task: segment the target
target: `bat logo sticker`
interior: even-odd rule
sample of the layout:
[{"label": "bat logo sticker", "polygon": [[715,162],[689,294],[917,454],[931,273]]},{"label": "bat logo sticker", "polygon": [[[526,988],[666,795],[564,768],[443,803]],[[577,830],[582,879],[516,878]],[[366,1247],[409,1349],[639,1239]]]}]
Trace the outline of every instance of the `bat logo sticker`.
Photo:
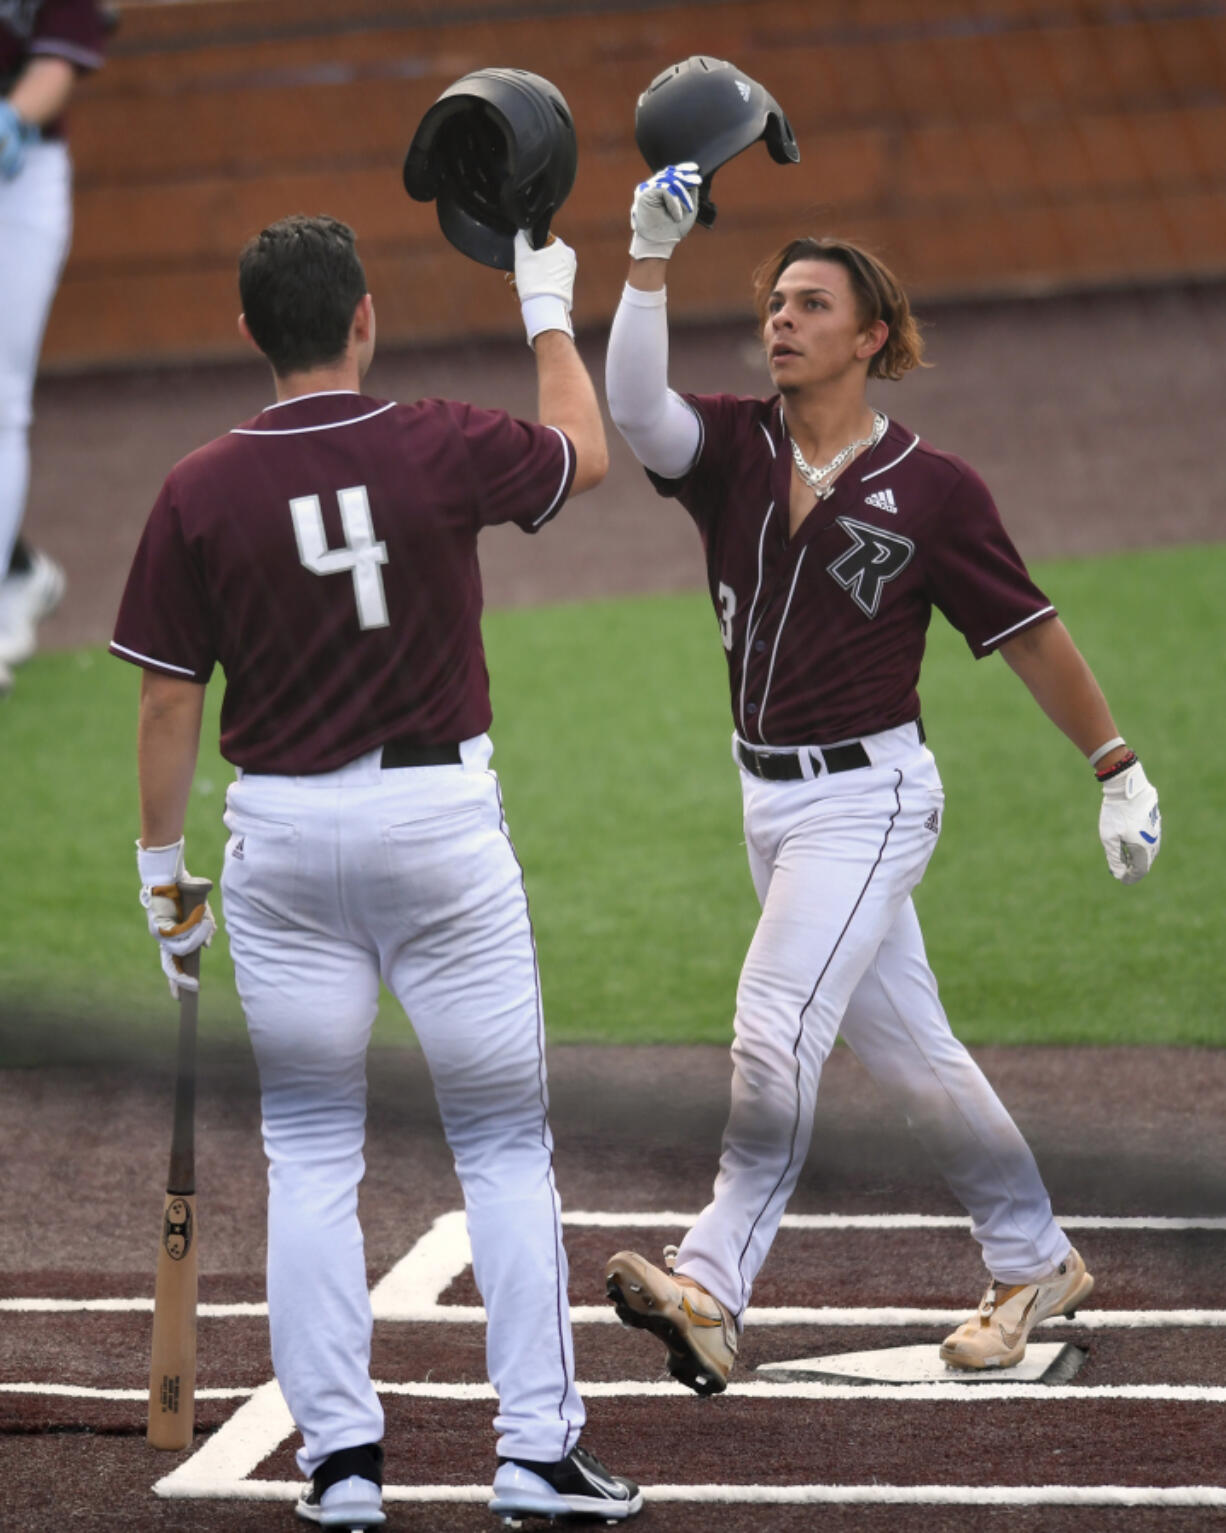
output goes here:
[{"label": "bat logo sticker", "polygon": [[169,1256],[176,1261],[182,1260],[190,1250],[193,1232],[191,1207],[185,1200],[178,1198],[172,1200],[166,1207],[164,1219],[163,1246]]}]

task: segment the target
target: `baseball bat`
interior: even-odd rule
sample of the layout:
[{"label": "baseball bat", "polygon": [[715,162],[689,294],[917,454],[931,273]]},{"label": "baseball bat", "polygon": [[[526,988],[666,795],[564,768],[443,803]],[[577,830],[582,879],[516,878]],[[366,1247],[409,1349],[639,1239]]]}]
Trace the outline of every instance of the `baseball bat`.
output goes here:
[{"label": "baseball bat", "polygon": [[[156,1270],[147,1438],[156,1449],[177,1450],[189,1446],[193,1438],[196,1361],[196,1318],[198,1275],[198,1233],[196,1213],[194,1146],[198,990],[180,988],[178,1047],[171,1149]],[[179,884],[184,916],[205,902],[213,884],[206,878],[189,878]],[[190,977],[199,978],[200,949],[182,958],[183,969]]]}]

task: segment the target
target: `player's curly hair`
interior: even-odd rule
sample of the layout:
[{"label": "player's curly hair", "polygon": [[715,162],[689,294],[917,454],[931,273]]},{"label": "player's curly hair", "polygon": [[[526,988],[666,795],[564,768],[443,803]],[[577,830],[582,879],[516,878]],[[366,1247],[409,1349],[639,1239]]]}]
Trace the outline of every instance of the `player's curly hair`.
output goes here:
[{"label": "player's curly hair", "polygon": [[923,341],[904,289],[889,268],[870,251],[850,241],[829,237],[796,237],[771,255],[754,272],[751,286],[760,329],[765,325],[769,299],[785,269],[799,260],[820,260],[837,262],[848,272],[864,326],[883,320],[889,329],[885,343],[869,361],[868,377],[895,381],[912,368],[931,365],[923,361]]},{"label": "player's curly hair", "polygon": [[243,310],[250,333],[279,376],[336,362],[344,354],[355,310],[367,291],[365,274],[356,250],[355,232],[346,224],[326,215],[312,216],[296,214],[274,222],[246,243],[239,255],[239,290]]}]

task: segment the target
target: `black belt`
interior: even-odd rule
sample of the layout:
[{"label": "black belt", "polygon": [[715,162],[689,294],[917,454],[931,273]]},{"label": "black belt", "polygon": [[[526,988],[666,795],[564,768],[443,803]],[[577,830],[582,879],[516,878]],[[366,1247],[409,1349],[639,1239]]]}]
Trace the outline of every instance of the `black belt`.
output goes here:
[{"label": "black belt", "polygon": [[462,757],[459,743],[431,745],[422,745],[403,740],[393,740],[382,745],[381,764],[384,769],[406,768],[437,765],[462,764]]},{"label": "black belt", "polygon": [[[862,744],[856,742],[813,750],[803,748],[788,751],[758,750],[738,740],[737,745],[738,759],[745,770],[760,778],[775,781],[794,781],[808,776],[817,777],[824,771],[833,774],[870,766],[871,761]],[[926,737],[921,719],[916,724],[919,743],[924,745]],[[809,757],[811,771],[806,775],[803,764],[803,757]]]},{"label": "black belt", "polygon": [[[381,746],[381,768],[386,769],[408,768],[426,766],[463,764],[459,743],[424,745],[404,740],[392,740]],[[245,770],[244,775],[251,776],[269,774]],[[293,775],[318,775],[314,774],[288,774]]]}]

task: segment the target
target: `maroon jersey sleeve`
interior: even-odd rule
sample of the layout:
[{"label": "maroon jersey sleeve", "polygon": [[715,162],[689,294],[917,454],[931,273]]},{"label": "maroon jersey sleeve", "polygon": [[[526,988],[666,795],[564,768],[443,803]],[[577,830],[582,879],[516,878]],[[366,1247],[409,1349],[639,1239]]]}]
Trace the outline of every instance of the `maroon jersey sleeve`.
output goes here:
[{"label": "maroon jersey sleeve", "polygon": [[121,603],[111,648],[125,659],[161,673],[204,684],[210,678],[216,659],[209,609],[201,572],[187,544],[175,504],[172,475],[163,487],[146,524],[129,575]]},{"label": "maroon jersey sleeve", "polygon": [[37,13],[29,43],[29,53],[33,56],[51,56],[63,58],[82,71],[95,70],[102,65],[106,30],[102,12],[94,0],[44,0]]},{"label": "maroon jersey sleeve", "polygon": [[992,653],[1000,644],[1032,624],[1056,615],[1054,606],[1032,580],[1023,561],[1005,529],[990,492],[981,478],[968,465],[958,462],[961,471],[934,524],[934,534],[927,541],[925,560],[928,586],[933,603],[964,637],[976,658]]},{"label": "maroon jersey sleeve", "polygon": [[[683,398],[697,416],[700,427],[700,441],[694,464],[684,477],[669,480],[647,469],[647,476],[660,495],[678,500],[704,531],[716,521],[725,502],[730,484],[736,479],[745,461],[748,445],[767,411],[768,401],[731,395],[682,394]],[[768,430],[763,441],[773,450]]]},{"label": "maroon jersey sleeve", "polygon": [[573,445],[560,429],[510,417],[506,412],[456,405],[456,420],[467,444],[475,473],[474,497],[481,526],[513,521],[528,533],[536,532],[557,514],[569,494],[576,468]]}]

